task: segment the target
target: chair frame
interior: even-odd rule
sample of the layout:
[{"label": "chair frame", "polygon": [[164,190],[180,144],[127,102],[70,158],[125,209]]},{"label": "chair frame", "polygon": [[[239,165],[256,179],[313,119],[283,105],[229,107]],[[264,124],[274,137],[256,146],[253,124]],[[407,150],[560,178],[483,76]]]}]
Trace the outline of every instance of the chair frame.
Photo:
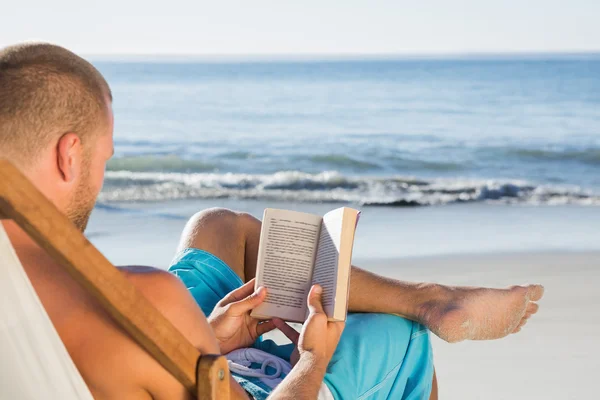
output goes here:
[{"label": "chair frame", "polygon": [[17,168],[8,161],[0,159],[0,219],[11,219],[17,224],[88,292],[92,295],[124,330],[129,334],[188,390],[191,395],[199,399],[230,400],[230,374],[225,357],[218,355],[202,355],[102,254]]}]

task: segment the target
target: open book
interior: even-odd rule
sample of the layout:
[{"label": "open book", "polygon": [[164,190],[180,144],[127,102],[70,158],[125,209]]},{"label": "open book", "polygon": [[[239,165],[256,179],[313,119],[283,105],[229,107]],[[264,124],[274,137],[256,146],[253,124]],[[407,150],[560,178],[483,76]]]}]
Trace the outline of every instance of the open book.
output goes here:
[{"label": "open book", "polygon": [[341,321],[346,320],[352,251],[356,226],[360,213],[353,209],[344,207],[329,212],[324,217],[300,212],[266,208],[263,220],[257,264],[256,287],[264,286],[268,290],[266,300],[252,312],[252,316],[258,318],[267,318],[276,317],[289,321],[304,322],[308,316],[307,297],[312,284],[320,284],[323,289],[322,299],[324,309],[329,319]]}]

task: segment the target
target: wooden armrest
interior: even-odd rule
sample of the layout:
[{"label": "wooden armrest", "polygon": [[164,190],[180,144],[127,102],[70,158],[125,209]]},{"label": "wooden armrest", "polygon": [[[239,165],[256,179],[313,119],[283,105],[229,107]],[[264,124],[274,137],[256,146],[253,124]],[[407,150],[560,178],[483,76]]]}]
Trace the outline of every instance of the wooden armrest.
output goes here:
[{"label": "wooden armrest", "polygon": [[90,242],[21,172],[8,161],[0,159],[0,219],[12,219],[79,283],[89,293],[94,297],[125,331],[129,333],[138,343],[195,396],[199,399],[222,400],[230,400],[230,375],[226,358],[222,356],[212,355],[202,355]]},{"label": "wooden armrest", "polygon": [[[0,159],[0,214],[18,224],[25,232],[75,279],[89,294],[95,298],[123,329],[127,332],[189,391],[191,395],[196,396],[198,391],[196,383],[199,370],[207,370],[218,377],[222,368],[228,377],[227,362],[217,359],[209,365],[207,361],[202,362],[199,369],[200,353],[85,237],[21,172],[8,161]],[[220,390],[223,385],[219,380],[208,386]],[[224,396],[218,399],[228,399]],[[201,398],[217,399],[212,397]]]},{"label": "wooden armrest", "polygon": [[199,360],[197,371],[198,394],[197,399],[230,399],[230,375],[226,358],[218,355],[202,355]]}]

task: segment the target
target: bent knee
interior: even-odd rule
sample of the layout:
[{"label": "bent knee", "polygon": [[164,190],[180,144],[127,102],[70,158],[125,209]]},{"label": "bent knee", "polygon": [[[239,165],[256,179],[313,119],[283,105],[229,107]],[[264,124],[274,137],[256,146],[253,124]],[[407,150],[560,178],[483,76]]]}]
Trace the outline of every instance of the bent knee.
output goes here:
[{"label": "bent knee", "polygon": [[214,207],[200,211],[193,215],[188,221],[188,225],[191,225],[201,227],[212,227],[217,226],[234,227],[232,226],[238,227],[241,225],[254,222],[259,222],[255,217],[245,212],[240,212],[218,207]]},{"label": "bent knee", "polygon": [[211,208],[196,213],[189,219],[183,231],[179,248],[181,249],[189,247],[198,248],[202,248],[202,243],[213,241],[226,238],[230,239],[238,235],[238,214],[230,210],[222,208]]},{"label": "bent knee", "polygon": [[244,258],[249,222],[256,219],[250,215],[242,212],[237,212],[223,208],[212,208],[198,212],[192,216],[186,225],[178,248],[180,252],[186,248],[196,248],[209,252],[222,260],[239,275],[243,278],[244,266]]},{"label": "bent knee", "polygon": [[187,232],[193,234],[217,234],[230,236],[244,233],[255,227],[256,224],[260,224],[260,221],[248,213],[235,211],[228,209],[215,207],[198,212],[191,217],[187,222],[184,234]]},{"label": "bent knee", "polygon": [[238,217],[238,213],[225,208],[214,207],[197,212],[187,221],[186,227],[201,228],[209,228],[213,229],[220,226],[221,227],[234,225]]}]

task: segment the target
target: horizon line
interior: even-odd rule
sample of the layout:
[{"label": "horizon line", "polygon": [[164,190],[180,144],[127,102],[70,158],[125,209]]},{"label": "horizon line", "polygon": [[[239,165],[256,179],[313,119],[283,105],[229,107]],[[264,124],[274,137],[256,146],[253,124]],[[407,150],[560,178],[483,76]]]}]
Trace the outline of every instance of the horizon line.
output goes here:
[{"label": "horizon line", "polygon": [[200,53],[80,53],[86,58],[111,61],[170,61],[268,61],[339,61],[382,60],[414,60],[459,59],[503,59],[510,58],[531,59],[547,57],[566,58],[575,58],[579,57],[592,58],[600,57],[600,49],[576,51],[567,50],[547,51],[479,51],[455,52],[371,53],[265,53],[224,53],[220,54]]}]

